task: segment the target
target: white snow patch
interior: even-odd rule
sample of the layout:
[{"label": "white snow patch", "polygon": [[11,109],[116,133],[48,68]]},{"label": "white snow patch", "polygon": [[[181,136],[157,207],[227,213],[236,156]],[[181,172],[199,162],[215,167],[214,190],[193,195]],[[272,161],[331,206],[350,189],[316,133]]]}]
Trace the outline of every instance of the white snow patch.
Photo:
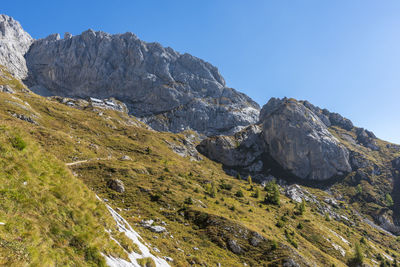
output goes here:
[{"label": "white snow patch", "polygon": [[[133,230],[133,229],[126,220],[113,209],[108,205],[106,204],[107,209],[108,209],[115,221],[120,232],[124,232],[126,236],[132,240],[132,242],[136,244],[142,253],[140,254],[135,252],[131,252],[128,256],[130,260],[130,262],[123,259],[117,258],[107,255],[102,254],[105,257],[107,265],[111,267],[139,267],[141,266],[137,263],[137,259],[147,258],[151,258],[154,262],[157,267],[164,267],[171,266],[164,259],[157,257],[151,253],[148,247],[143,243],[139,240],[143,240],[137,232]],[[96,196],[99,200],[101,199]]]}]

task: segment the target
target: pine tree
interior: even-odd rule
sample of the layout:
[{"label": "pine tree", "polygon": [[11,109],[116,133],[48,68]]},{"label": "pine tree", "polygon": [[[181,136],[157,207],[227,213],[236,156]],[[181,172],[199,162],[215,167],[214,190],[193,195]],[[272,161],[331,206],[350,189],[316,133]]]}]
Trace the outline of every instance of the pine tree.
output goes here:
[{"label": "pine tree", "polygon": [[248,182],[251,186],[252,184],[252,177],[249,175],[247,179]]},{"label": "pine tree", "polygon": [[255,191],[252,196],[257,199],[259,198],[260,192],[258,187],[256,187]]},{"label": "pine tree", "polygon": [[264,201],[266,204],[270,204],[279,205],[280,203],[280,195],[279,188],[275,181],[271,181],[270,183],[269,181],[265,187],[265,189],[267,193],[265,198]]},{"label": "pine tree", "polygon": [[390,194],[387,193],[385,196],[386,203],[388,207],[394,206],[393,205],[394,203],[392,198]]}]

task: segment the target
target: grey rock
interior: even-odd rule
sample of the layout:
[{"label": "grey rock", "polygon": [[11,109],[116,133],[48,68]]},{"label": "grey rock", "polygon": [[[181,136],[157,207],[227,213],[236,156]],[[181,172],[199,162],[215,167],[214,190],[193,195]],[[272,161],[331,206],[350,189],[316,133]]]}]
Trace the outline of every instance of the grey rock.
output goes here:
[{"label": "grey rock", "polygon": [[315,202],[317,201],[314,195],[310,194],[307,190],[296,184],[294,184],[287,187],[286,187],[284,192],[286,196],[296,202],[301,203],[303,200],[309,202]]},{"label": "grey rock", "polygon": [[254,232],[252,236],[249,241],[251,245],[257,247],[261,242],[265,241],[265,238],[263,237],[259,234],[255,232]]},{"label": "grey rock", "polygon": [[60,96],[78,98],[96,97],[101,99],[114,97],[126,104],[132,114],[138,117],[156,130],[178,132],[188,129],[192,129],[200,133],[207,135],[231,134],[244,127],[257,121],[259,113],[259,106],[247,96],[227,87],[217,68],[202,60],[187,54],[181,54],[168,47],[166,48],[157,43],[147,43],[142,41],[132,33],[118,34],[114,35],[88,30],[77,36],[66,35],[64,39],[60,39],[59,34],[54,34],[46,38],[35,41],[31,46],[29,51],[25,56],[30,74],[26,82],[33,90],[41,87],[41,91]]},{"label": "grey rock", "polygon": [[344,117],[337,113],[330,113],[329,115],[329,119],[332,125],[338,126],[344,129],[349,131],[353,129],[354,126],[352,122],[348,119]]},{"label": "grey rock", "polygon": [[150,220],[152,219],[148,220],[143,220],[142,219],[141,224],[144,228],[148,229],[153,232],[158,233],[162,233],[167,231],[166,227],[154,225],[154,220]]},{"label": "grey rock", "polygon": [[126,113],[128,112],[128,110],[126,106],[123,102],[119,101],[114,98],[102,99],[98,99],[90,97],[86,100],[77,98],[73,98],[56,96],[50,96],[52,97],[48,97],[48,99],[54,100],[60,103],[79,109],[83,109],[91,107],[91,108],[98,109],[104,109],[113,110]]},{"label": "grey rock", "polygon": [[392,165],[395,170],[400,171],[400,157],[398,157],[393,160],[392,161]]},{"label": "grey rock", "polygon": [[350,163],[353,170],[356,170],[360,168],[365,168],[371,165],[371,163],[369,160],[365,158],[365,156],[360,153],[352,151],[350,153]]},{"label": "grey rock", "polygon": [[378,146],[376,141],[373,139],[376,139],[375,135],[371,132],[362,128],[357,128],[357,132],[356,130],[357,136],[357,141],[363,145],[364,146],[371,149],[372,150],[376,151],[380,150],[379,146]]},{"label": "grey rock", "polygon": [[[263,107],[260,113],[260,119],[257,124],[249,126],[232,136],[219,136],[207,138],[201,142],[197,148],[200,152],[211,159],[222,163],[230,174],[239,173],[249,173],[258,180],[261,181],[270,174],[271,166],[270,158],[274,159],[283,169],[302,179],[325,180],[348,173],[352,170],[349,161],[349,151],[328,130],[329,121],[322,122],[320,118],[327,118],[328,111],[323,110],[308,103],[285,98],[283,99],[271,98],[269,102]],[[318,116],[306,106],[308,106],[320,115]]]},{"label": "grey rock", "polygon": [[196,143],[200,140],[198,135],[194,133],[186,132],[182,135],[185,137],[177,139],[178,143],[172,142],[165,140],[165,141],[170,148],[181,157],[187,157],[192,161],[201,161],[203,157],[201,157],[196,149]]},{"label": "grey rock", "polygon": [[[326,180],[338,175],[342,175],[351,171],[349,160],[349,152],[329,131],[325,124],[310,110],[296,100],[286,99],[271,112],[265,112],[269,107],[270,103],[267,103],[260,113],[264,116],[259,119],[263,124],[263,136],[270,155],[286,170],[303,179],[320,180]],[[273,102],[274,107],[276,102]]]},{"label": "grey rock", "polygon": [[170,262],[173,262],[174,260],[170,257],[165,256],[163,257],[166,261]]},{"label": "grey rock", "polygon": [[237,133],[233,136],[217,136],[205,139],[197,147],[198,150],[209,158],[230,167],[237,167],[248,168],[253,171],[260,171],[263,166],[263,162],[258,160],[261,155],[264,151],[264,145],[261,136],[262,128],[258,125],[252,125]]},{"label": "grey rock", "polygon": [[14,94],[15,92],[10,86],[6,85],[0,85],[0,92],[8,93],[10,94]]},{"label": "grey rock", "polygon": [[335,208],[339,208],[339,205],[337,201],[335,200],[337,199],[331,198],[326,198],[325,197],[324,202],[330,205]]},{"label": "grey rock", "polygon": [[296,263],[293,259],[288,259],[284,260],[284,261],[282,266],[285,267],[300,267],[300,265]]},{"label": "grey rock", "polygon": [[155,220],[149,219],[151,220],[143,220],[141,221],[141,225],[146,228],[147,227],[149,227],[153,225],[154,221]]},{"label": "grey rock", "polygon": [[329,115],[330,113],[326,110],[324,111],[318,107],[313,105],[309,102],[307,101],[303,101],[303,105],[309,109],[316,115],[317,115],[324,124],[328,127],[332,126],[331,125],[331,123],[329,119]]},{"label": "grey rock", "polygon": [[243,251],[239,244],[237,244],[237,241],[233,239],[229,239],[231,240],[228,240],[228,248],[235,254],[241,254]]},{"label": "grey rock", "polygon": [[112,179],[107,182],[108,187],[115,191],[120,192],[118,193],[123,193],[125,190],[124,185],[122,181],[118,179]]},{"label": "grey rock", "polygon": [[65,32],[64,35],[64,39],[68,39],[72,38],[72,34],[68,32]]},{"label": "grey rock", "polygon": [[387,231],[388,231],[396,235],[400,235],[400,226],[397,225],[393,222],[392,217],[387,211],[383,211],[378,217],[377,219],[379,223],[379,226]]},{"label": "grey rock", "polygon": [[151,226],[147,228],[153,232],[157,233],[161,233],[166,232],[166,228],[162,226]]},{"label": "grey rock", "polygon": [[12,112],[10,114],[14,117],[19,119],[30,123],[35,125],[39,125],[34,119],[29,116],[23,115],[25,114],[20,114]]},{"label": "grey rock", "polygon": [[400,145],[392,144],[387,144],[386,146],[387,148],[397,150],[395,151],[400,151]]},{"label": "grey rock", "polygon": [[130,156],[126,155],[122,156],[120,160],[125,161],[131,161],[132,160]]},{"label": "grey rock", "polygon": [[6,67],[11,74],[17,78],[22,79],[26,78],[28,72],[25,60],[24,55],[28,50],[30,46],[33,41],[32,37],[26,32],[22,28],[19,22],[10,17],[6,15],[0,15],[0,64]]}]

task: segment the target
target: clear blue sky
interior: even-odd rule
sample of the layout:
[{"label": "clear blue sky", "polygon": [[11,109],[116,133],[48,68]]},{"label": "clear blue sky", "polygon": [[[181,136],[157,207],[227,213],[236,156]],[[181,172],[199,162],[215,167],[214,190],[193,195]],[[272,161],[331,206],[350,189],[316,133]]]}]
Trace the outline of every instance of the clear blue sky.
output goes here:
[{"label": "clear blue sky", "polygon": [[352,0],[323,1],[319,0],[254,0],[250,1],[238,0],[157,0],[111,0],[27,1],[13,0],[1,2],[0,12],[16,18],[34,38],[41,38],[56,32],[62,34],[67,31],[77,35],[88,28],[114,33],[133,32],[146,41],[155,41],[181,52],[187,52],[204,59],[217,66],[226,80],[227,85],[246,93],[262,106],[271,97],[291,97],[308,100],[316,105],[338,112],[352,120],[356,125],[374,131],[378,137],[400,144],[400,1]]}]

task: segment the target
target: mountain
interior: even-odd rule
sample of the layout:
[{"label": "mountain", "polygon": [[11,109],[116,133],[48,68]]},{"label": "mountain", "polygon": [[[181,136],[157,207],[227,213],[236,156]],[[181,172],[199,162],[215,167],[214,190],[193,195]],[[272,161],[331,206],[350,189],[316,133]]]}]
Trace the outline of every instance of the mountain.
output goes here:
[{"label": "mountain", "polygon": [[[55,35],[32,41],[27,51],[12,42],[18,42],[18,38],[1,38],[0,43],[7,53],[1,54],[0,83],[0,265],[9,266],[259,266],[396,266],[400,253],[400,211],[399,207],[400,146],[381,140],[368,130],[357,127],[347,118],[307,102],[289,98],[272,98],[261,109],[244,95],[226,87],[216,68],[201,60],[159,45],[142,42],[132,34],[113,35],[89,30],[78,36],[65,35],[64,40]],[[9,17],[3,16],[2,36],[26,36],[18,23]],[[164,87],[164,82],[172,80],[183,83]],[[144,79],[151,76],[155,83],[147,84]],[[25,61],[11,61],[23,55]]]},{"label": "mountain", "polygon": [[26,83],[34,89],[54,95],[85,98],[90,97],[103,98],[114,97],[124,102],[128,107],[131,113],[157,130],[177,132],[188,129],[192,129],[206,135],[212,135],[224,133],[233,133],[242,127],[254,122],[258,119],[259,106],[247,96],[227,87],[217,68],[202,60],[187,54],[181,54],[170,48],[164,48],[160,44],[143,42],[131,33],[113,35],[102,32],[88,30],[77,36],[66,34],[62,40],[57,33],[34,42],[25,56],[29,73]]}]

